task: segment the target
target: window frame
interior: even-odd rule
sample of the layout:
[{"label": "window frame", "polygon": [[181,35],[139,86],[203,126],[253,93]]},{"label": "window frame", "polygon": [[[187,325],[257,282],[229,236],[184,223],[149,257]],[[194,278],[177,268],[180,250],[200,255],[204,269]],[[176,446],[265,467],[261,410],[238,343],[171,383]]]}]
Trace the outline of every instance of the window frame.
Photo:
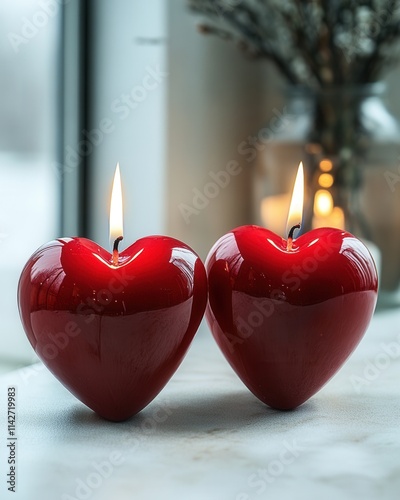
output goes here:
[{"label": "window frame", "polygon": [[59,94],[60,136],[58,148],[59,167],[61,180],[61,216],[60,227],[61,235],[88,236],[88,173],[89,169],[88,158],[84,156],[79,156],[76,162],[71,157],[71,152],[78,151],[80,141],[84,140],[83,131],[87,129],[90,115],[90,46],[91,30],[90,15],[92,3],[90,0],[83,0],[63,4],[62,15],[61,40],[60,79]]}]

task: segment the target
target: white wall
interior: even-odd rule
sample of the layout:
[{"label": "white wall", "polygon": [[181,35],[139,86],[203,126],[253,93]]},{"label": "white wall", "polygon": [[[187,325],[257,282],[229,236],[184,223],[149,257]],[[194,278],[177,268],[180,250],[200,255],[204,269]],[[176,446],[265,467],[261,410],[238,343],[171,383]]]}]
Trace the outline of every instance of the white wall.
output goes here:
[{"label": "white wall", "polygon": [[[169,39],[168,50],[170,75],[168,101],[168,232],[190,244],[204,259],[213,244],[220,236],[233,227],[251,222],[250,175],[252,166],[238,151],[239,144],[266,123],[274,107],[279,107],[281,102],[279,97],[270,98],[271,90],[277,83],[277,77],[265,61],[247,60],[232,44],[210,36],[200,35],[196,29],[199,19],[193,16],[185,7],[186,1],[169,1]],[[185,220],[179,208],[182,203],[193,207],[194,189],[204,190],[211,179],[209,172],[216,172],[225,169],[230,160],[237,160],[242,170],[238,175],[232,176],[229,183],[204,209],[189,217],[189,224]]]},{"label": "white wall", "polygon": [[[91,238],[108,249],[108,215],[111,186],[116,163],[120,162],[124,190],[125,226],[125,237],[120,247],[124,248],[141,236],[165,232],[165,179],[166,99],[168,80],[166,76],[166,33],[167,29],[166,14],[167,2],[160,0],[148,0],[144,2],[125,0],[116,0],[112,2],[102,0],[95,3],[95,30],[92,42],[95,53],[93,63],[95,79],[91,89],[92,128],[98,128],[105,119],[107,132],[102,139],[96,139],[100,144],[94,148],[89,160],[92,171],[90,195],[90,202],[92,229]],[[123,102],[128,95],[130,104]]]}]

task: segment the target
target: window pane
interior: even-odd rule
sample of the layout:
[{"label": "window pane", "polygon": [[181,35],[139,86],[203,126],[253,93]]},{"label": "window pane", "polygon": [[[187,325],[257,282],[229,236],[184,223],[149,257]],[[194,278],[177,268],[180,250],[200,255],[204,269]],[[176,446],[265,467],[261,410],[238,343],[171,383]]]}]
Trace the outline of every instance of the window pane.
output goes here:
[{"label": "window pane", "polygon": [[56,236],[59,216],[59,182],[52,165],[56,158],[57,108],[56,104],[58,55],[61,20],[61,2],[33,0],[0,0],[0,68],[0,272],[1,280],[0,313],[2,329],[0,348],[0,360],[28,361],[32,359],[32,351],[22,330],[16,305],[16,292],[19,275],[25,262],[37,247]]}]

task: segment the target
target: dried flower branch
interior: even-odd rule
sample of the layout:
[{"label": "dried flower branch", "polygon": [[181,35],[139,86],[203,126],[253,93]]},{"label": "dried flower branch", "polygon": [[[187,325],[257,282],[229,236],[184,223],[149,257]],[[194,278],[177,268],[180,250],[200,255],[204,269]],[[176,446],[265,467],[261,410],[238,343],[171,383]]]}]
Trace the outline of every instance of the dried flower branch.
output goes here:
[{"label": "dried flower branch", "polygon": [[331,85],[369,83],[380,79],[383,72],[392,67],[399,60],[400,34],[400,0],[202,0],[187,0],[192,12],[203,15],[208,21],[201,24],[202,32],[216,35],[224,39],[236,41],[238,46],[245,49],[247,53],[272,60],[289,82],[308,85],[316,88]]}]

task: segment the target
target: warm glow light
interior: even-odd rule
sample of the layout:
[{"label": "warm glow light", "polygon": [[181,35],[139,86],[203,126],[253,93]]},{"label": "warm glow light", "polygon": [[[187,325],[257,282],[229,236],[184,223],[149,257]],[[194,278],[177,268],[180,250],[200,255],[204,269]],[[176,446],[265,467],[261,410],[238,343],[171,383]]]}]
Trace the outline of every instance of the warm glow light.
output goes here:
[{"label": "warm glow light", "polygon": [[318,190],[315,195],[314,202],[314,214],[318,217],[325,217],[331,214],[333,209],[333,200],[332,196],[330,192],[326,190]]},{"label": "warm glow light", "polygon": [[331,217],[332,221],[331,226],[340,229],[344,230],[345,228],[345,221],[344,214],[343,210],[339,207],[335,206],[332,211]]},{"label": "warm glow light", "polygon": [[332,186],[334,181],[334,179],[332,175],[327,173],[324,173],[320,175],[318,181],[319,185],[324,188],[328,188]]},{"label": "warm glow light", "polygon": [[328,216],[313,216],[312,223],[312,228],[315,229],[323,227],[332,227],[344,230],[345,228],[345,221],[344,214],[343,210],[339,207],[335,206],[332,211]]},{"label": "warm glow light", "polygon": [[110,213],[110,218],[109,222],[110,226],[110,241],[112,247],[115,240],[118,238],[123,236],[123,216],[122,195],[121,178],[120,173],[119,162],[116,167],[114,178],[111,198]]},{"label": "warm glow light", "polygon": [[328,172],[332,170],[333,166],[331,160],[327,159],[322,159],[324,160],[321,160],[319,165],[320,169],[324,172]]},{"label": "warm glow light", "polygon": [[286,231],[288,235],[293,226],[302,222],[302,217],[304,197],[304,171],[302,162],[300,162],[295,182],[291,201],[289,211],[287,222]]},{"label": "warm glow light", "polygon": [[287,219],[287,212],[291,199],[291,193],[284,193],[278,195],[268,196],[262,199],[261,204],[261,219],[263,226],[269,229],[269,230],[278,234],[284,234],[285,227]]}]

